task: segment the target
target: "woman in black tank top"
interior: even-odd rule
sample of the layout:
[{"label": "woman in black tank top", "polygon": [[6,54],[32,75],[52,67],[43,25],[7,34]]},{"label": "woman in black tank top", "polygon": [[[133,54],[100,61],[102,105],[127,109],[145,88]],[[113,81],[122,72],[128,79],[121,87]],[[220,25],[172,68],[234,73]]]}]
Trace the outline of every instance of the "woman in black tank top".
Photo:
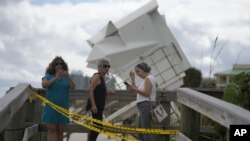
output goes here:
[{"label": "woman in black tank top", "polygon": [[[88,90],[88,94],[89,98],[87,104],[86,111],[91,110],[92,114],[92,118],[100,120],[102,120],[103,111],[105,106],[105,98],[107,94],[107,91],[105,81],[104,79],[106,74],[108,73],[110,66],[110,64],[108,60],[106,59],[100,59],[102,60],[98,60],[97,65],[98,69],[98,73],[95,73],[92,77],[90,81],[90,86]],[[97,138],[99,133],[91,130],[88,136],[88,141],[96,141]],[[97,124],[99,123],[93,123],[97,125],[97,127],[101,127],[103,125]]]},{"label": "woman in black tank top", "polygon": [[[105,80],[100,74],[101,73],[96,73],[91,77],[95,77],[93,76],[98,75],[97,77],[101,77],[100,78],[101,83],[97,85],[95,89],[94,90],[94,99],[97,109],[97,111],[103,111],[104,109],[105,103],[105,99],[107,91],[106,87]],[[92,107],[92,105],[90,100],[89,98],[87,103],[86,110],[86,111],[90,110]],[[92,80],[91,78],[90,82],[91,84],[91,80]]]}]

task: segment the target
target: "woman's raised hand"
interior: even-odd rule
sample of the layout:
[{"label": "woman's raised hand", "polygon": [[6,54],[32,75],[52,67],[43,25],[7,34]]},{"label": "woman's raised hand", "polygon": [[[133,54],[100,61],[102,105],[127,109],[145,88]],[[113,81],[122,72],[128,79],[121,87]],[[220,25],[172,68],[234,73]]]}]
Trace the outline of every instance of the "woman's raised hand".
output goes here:
[{"label": "woman's raised hand", "polygon": [[136,79],[135,78],[135,73],[132,71],[130,71],[129,75],[132,80]]}]

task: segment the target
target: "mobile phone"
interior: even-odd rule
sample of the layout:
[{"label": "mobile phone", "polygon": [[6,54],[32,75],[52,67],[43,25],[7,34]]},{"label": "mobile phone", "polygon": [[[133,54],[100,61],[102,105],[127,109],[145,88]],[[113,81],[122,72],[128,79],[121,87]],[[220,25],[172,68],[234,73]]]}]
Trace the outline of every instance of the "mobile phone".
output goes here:
[{"label": "mobile phone", "polygon": [[67,67],[64,63],[64,65],[62,65],[62,69],[65,71],[67,71]]},{"label": "mobile phone", "polygon": [[130,85],[129,83],[125,81],[126,82],[122,82],[127,86],[131,86]]}]

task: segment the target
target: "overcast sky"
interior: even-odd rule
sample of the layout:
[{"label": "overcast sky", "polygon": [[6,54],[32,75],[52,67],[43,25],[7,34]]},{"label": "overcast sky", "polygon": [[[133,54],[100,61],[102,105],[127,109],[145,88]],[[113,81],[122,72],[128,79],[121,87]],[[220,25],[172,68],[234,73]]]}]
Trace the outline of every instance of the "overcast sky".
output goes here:
[{"label": "overcast sky", "polygon": [[[0,0],[0,78],[0,96],[4,94],[9,88],[15,86],[19,83],[30,83],[33,87],[40,88],[41,79],[49,62],[56,56],[62,56],[69,65],[70,70],[82,71],[86,75],[91,75],[93,70],[86,68],[86,59],[91,49],[85,41],[97,33],[109,20],[116,21],[147,3],[150,0]],[[231,69],[234,63],[249,64],[250,44],[250,0],[158,0],[159,12],[165,15],[168,26],[177,40],[192,66],[201,70],[204,76],[208,76],[214,39],[218,36],[217,46],[214,51],[215,57],[223,45],[223,47],[216,60],[211,60],[214,65],[213,73],[224,70]]]}]

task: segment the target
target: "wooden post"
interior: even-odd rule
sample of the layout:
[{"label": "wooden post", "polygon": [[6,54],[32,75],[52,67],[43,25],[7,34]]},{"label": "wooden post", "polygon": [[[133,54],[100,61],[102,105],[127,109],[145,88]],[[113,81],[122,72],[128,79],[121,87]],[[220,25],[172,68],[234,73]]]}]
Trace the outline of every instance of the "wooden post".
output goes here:
[{"label": "wooden post", "polygon": [[[170,106],[171,108],[170,102],[167,98],[168,93],[162,92],[161,93],[157,93],[159,94],[159,99],[160,97],[159,101],[161,101],[161,104],[167,113],[168,114],[167,118],[163,120],[160,124],[161,124],[162,129],[168,129],[169,126],[170,128]],[[161,141],[170,141],[170,135],[156,135],[154,139],[154,140]]]},{"label": "wooden post", "polygon": [[41,132],[41,141],[47,141],[47,132]]},{"label": "wooden post", "polygon": [[0,134],[0,141],[4,141],[4,132],[3,130]]},{"label": "wooden post", "polygon": [[230,141],[230,131],[231,130],[227,129],[226,136],[226,141]]},{"label": "wooden post", "polygon": [[[23,136],[25,128],[29,126],[27,123],[27,122],[34,123],[38,123],[40,122],[41,114],[41,107],[40,102],[35,100],[31,103],[28,101],[25,102],[21,109],[17,112],[8,125],[5,132],[5,140],[8,141],[18,141],[23,139]],[[41,141],[41,133],[37,133],[29,140],[34,141]]]},{"label": "wooden post", "polygon": [[[168,115],[167,118],[162,121],[161,125],[162,129],[166,129],[167,130],[169,126],[170,128],[170,102],[168,101],[166,101],[161,103]],[[157,141],[170,141],[170,135],[157,135],[156,138]]]},{"label": "wooden post", "polygon": [[[41,105],[41,101],[37,99],[34,99],[30,105],[29,108],[28,112],[34,116],[30,117],[29,121],[31,121],[35,123],[41,123],[42,113],[43,106]],[[38,133],[34,135],[31,139],[31,141],[47,141],[47,131],[43,132],[41,132],[39,131]],[[45,95],[46,90],[45,92],[45,90],[37,90],[37,93],[44,95]],[[38,130],[40,130],[39,128]]]},{"label": "wooden post", "polygon": [[5,131],[4,135],[5,141],[20,141],[22,140],[25,128],[26,125],[24,124],[25,118],[25,113],[26,115],[25,109],[26,111],[25,107],[25,103],[18,112],[17,111],[15,115],[14,115],[9,123],[6,128]]},{"label": "wooden post", "polygon": [[[40,123],[41,119],[41,115],[42,109],[41,102],[37,100],[33,100],[32,103],[31,103],[27,101],[25,104],[27,106],[26,109],[26,121],[36,123]],[[42,133],[40,132],[35,134],[29,139],[32,141],[41,141],[41,135]]]},{"label": "wooden post", "polygon": [[193,110],[189,108],[184,105],[181,105],[181,131],[182,133],[193,141],[199,141],[200,122],[200,114]]}]

